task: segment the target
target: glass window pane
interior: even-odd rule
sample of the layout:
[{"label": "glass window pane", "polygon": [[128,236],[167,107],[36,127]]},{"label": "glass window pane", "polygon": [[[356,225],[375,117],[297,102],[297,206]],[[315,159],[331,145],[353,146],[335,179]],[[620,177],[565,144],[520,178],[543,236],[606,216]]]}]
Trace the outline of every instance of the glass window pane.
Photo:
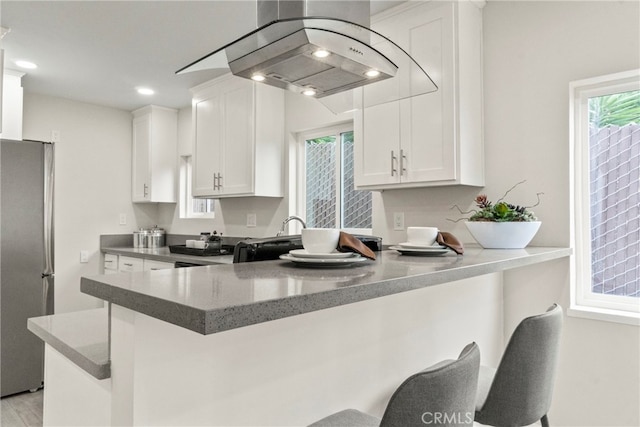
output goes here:
[{"label": "glass window pane", "polygon": [[354,185],[354,144],[353,131],[341,133],[342,161],[342,191],[341,228],[372,228],[372,196],[370,191],[355,190]]},{"label": "glass window pane", "polygon": [[331,228],[336,227],[336,138],[331,136],[305,140],[306,170],[306,222],[308,227]]},{"label": "glass window pane", "polygon": [[589,99],[590,199],[592,287],[593,293],[640,297],[640,123],[640,91],[635,91],[597,97]]}]

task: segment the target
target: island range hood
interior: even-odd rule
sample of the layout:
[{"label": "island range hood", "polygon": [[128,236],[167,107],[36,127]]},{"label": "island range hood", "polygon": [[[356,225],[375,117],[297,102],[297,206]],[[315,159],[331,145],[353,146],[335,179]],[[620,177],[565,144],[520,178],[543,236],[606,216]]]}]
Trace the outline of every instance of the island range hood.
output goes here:
[{"label": "island range hood", "polygon": [[[356,0],[257,0],[256,9],[258,29],[220,48],[178,71],[177,74],[208,69],[228,68],[234,75],[316,98],[335,113],[367,107],[434,91],[438,88],[420,65],[402,48],[384,36],[370,29],[370,5],[368,1]],[[355,96],[352,89],[367,86],[364,96]]]}]

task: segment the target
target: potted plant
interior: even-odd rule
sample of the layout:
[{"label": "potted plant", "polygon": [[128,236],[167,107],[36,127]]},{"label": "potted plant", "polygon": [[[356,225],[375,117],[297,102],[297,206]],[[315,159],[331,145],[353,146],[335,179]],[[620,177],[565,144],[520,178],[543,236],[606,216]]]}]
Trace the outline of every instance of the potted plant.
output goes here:
[{"label": "potted plant", "polygon": [[465,213],[455,206],[463,214],[473,213],[465,223],[469,231],[476,241],[484,248],[503,249],[523,248],[527,246],[540,228],[541,223],[530,209],[539,204],[541,193],[537,193],[538,202],[534,205],[529,207],[518,206],[505,201],[506,196],[516,187],[526,181],[522,181],[512,187],[494,204],[483,194],[477,196],[475,202],[478,208]]}]

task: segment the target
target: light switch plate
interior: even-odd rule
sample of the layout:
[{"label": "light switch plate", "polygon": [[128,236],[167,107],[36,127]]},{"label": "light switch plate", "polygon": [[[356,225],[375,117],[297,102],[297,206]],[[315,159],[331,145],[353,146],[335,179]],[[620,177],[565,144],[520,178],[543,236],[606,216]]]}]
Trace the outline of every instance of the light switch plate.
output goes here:
[{"label": "light switch plate", "polygon": [[257,223],[257,215],[254,213],[248,213],[247,216],[246,226],[249,227],[256,227]]},{"label": "light switch plate", "polygon": [[393,229],[397,231],[405,230],[403,229],[405,228],[404,221],[404,213],[402,212],[394,212],[393,215]]},{"label": "light switch plate", "polygon": [[89,259],[89,252],[86,250],[81,250],[80,253],[80,263],[88,263]]},{"label": "light switch plate", "polygon": [[122,213],[120,214],[119,215],[119,225],[126,225],[126,214]]}]

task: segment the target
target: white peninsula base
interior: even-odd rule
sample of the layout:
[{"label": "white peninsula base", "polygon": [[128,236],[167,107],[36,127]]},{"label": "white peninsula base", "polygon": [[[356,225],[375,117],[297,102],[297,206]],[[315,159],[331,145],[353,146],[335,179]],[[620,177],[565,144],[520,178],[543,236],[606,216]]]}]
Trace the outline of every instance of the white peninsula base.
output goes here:
[{"label": "white peninsula base", "polygon": [[487,275],[281,319],[205,336],[116,305],[112,306],[111,353],[112,391],[111,425],[158,426],[162,425],[253,426],[293,426],[306,425],[332,412],[351,407],[380,416],[392,392],[406,377],[442,359],[455,358],[467,342],[476,341],[481,348],[483,363],[496,364],[503,348],[502,307],[502,273]]}]

